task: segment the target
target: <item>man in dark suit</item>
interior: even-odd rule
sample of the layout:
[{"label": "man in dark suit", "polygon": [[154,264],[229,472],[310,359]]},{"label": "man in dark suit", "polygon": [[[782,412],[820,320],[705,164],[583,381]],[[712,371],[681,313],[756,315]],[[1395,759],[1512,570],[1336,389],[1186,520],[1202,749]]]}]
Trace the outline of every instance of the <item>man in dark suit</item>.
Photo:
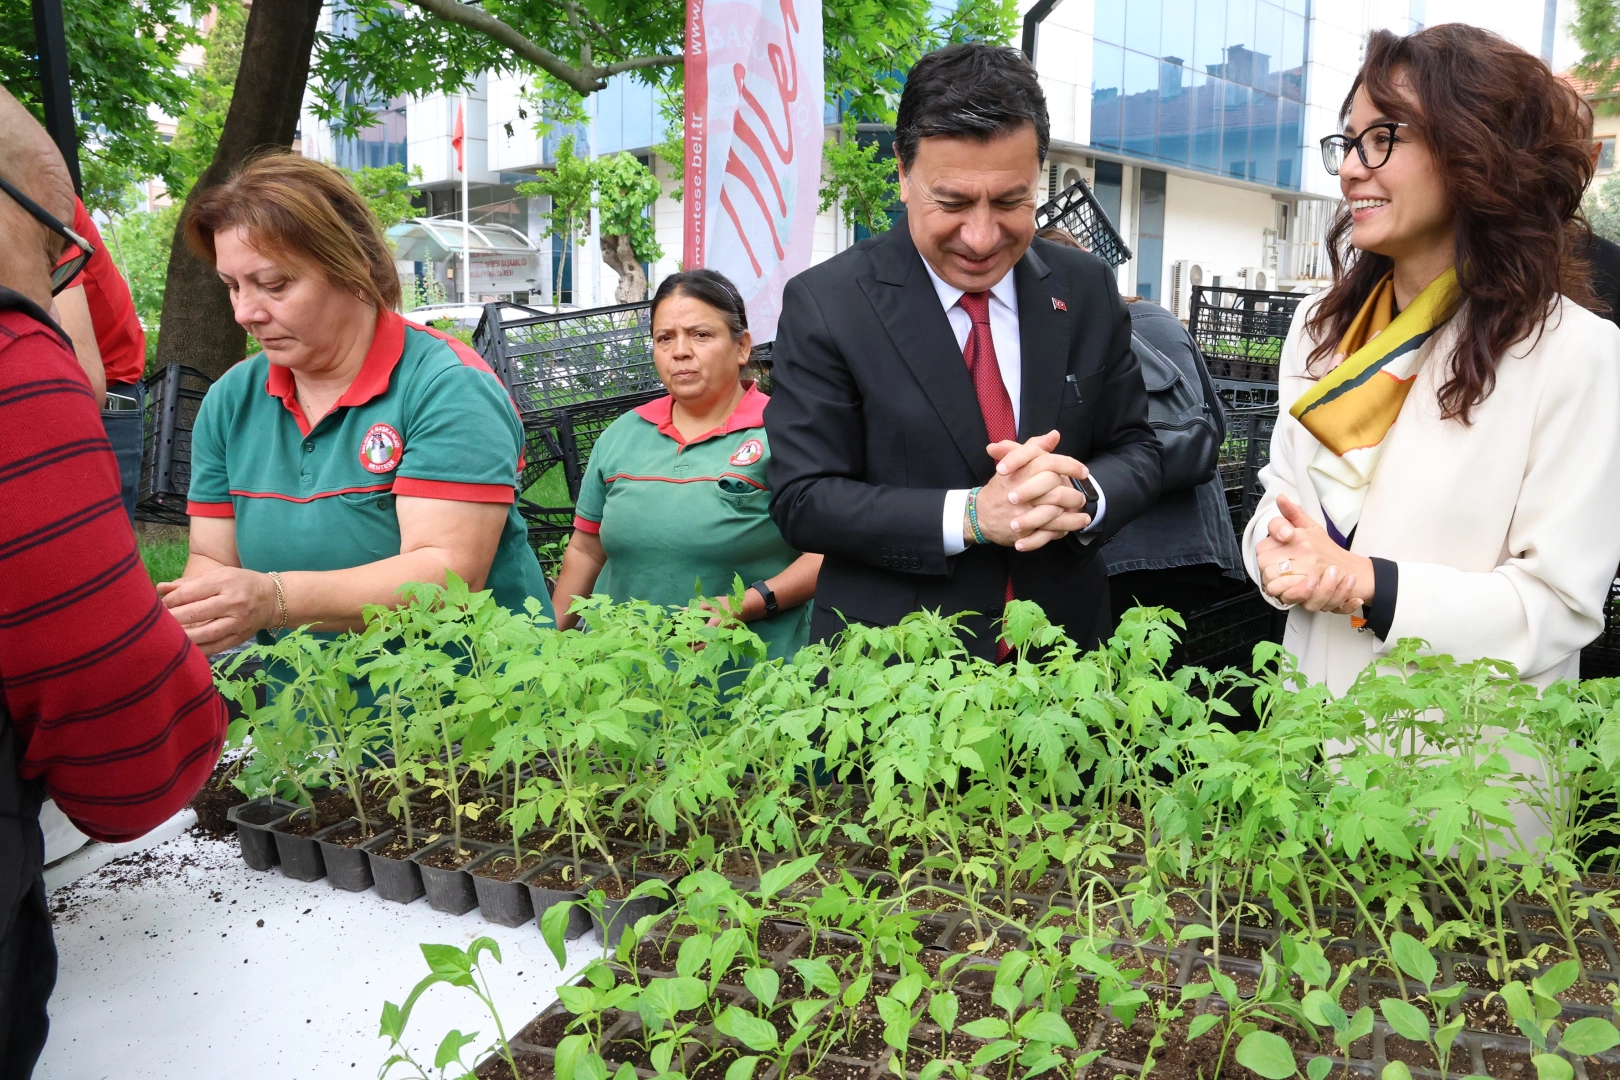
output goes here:
[{"label": "man in dark suit", "polygon": [[895,146],[906,216],[892,228],[789,281],[773,353],[773,395],[765,416],[771,447],[772,516],[791,546],[826,554],[818,582],[811,636],[824,641],[849,621],[887,625],[920,608],[965,614],[968,648],[985,657],[1005,658],[995,625],[1010,597],[1035,601],[1078,642],[1089,646],[1110,632],[1107,578],[1097,550],[1102,540],[1153,504],[1160,490],[1159,446],[1147,421],[1147,395],[1131,349],[1131,322],[1109,267],[1091,254],[1035,239],[1034,213],[1048,141],[1048,114],[1034,70],[1018,50],[969,43],[929,53],[910,71],[898,112]]}]

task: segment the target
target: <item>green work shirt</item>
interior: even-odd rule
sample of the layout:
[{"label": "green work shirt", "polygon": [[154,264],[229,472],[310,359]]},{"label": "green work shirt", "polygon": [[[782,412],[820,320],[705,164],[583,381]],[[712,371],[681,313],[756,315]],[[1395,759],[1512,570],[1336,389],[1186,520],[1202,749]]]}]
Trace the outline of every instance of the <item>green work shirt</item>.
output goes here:
[{"label": "green work shirt", "polygon": [[[688,606],[697,594],[710,597],[730,594],[736,575],[747,585],[779,574],[801,555],[786,543],[768,513],[770,491],[765,478],[769,447],[762,414],[768,398],[751,384],[725,425],[687,443],[672,423],[673,398],[663,397],[625,414],[606,429],[595,444],[576,503],[575,528],[599,535],[607,560],[595,588],[618,602],[636,599],[672,607]],[[748,624],[768,645],[770,658],[790,658],[807,642],[811,609],[808,603]]]},{"label": "green work shirt", "polygon": [[501,605],[520,612],[529,596],[540,598],[548,617],[552,611],[544,580],[516,504],[516,483],[524,442],[521,424],[505,388],[475,351],[437,331],[416,327],[392,311],[381,311],[372,344],[355,379],[328,414],[311,428],[297,399],[292,373],[259,354],[234,366],[206,393],[192,432],[189,515],[234,518],[240,565],[258,571],[326,571],[352,568],[399,555],[401,539],[395,496],[506,504],[510,508],[486,584]]}]

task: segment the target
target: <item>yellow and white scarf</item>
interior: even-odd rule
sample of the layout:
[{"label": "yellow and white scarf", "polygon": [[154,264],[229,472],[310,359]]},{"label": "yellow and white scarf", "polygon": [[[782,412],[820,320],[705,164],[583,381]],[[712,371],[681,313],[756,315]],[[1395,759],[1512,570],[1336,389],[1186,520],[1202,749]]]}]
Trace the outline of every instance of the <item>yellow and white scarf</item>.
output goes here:
[{"label": "yellow and white scarf", "polygon": [[1388,433],[1397,418],[1427,354],[1423,347],[1452,313],[1456,288],[1456,273],[1452,267],[1431,283],[1403,310],[1395,315],[1393,275],[1384,276],[1352,321],[1336,352],[1336,366],[1296,401],[1289,412],[1322,444],[1306,469],[1335,539],[1344,545],[1358,524],[1366,495]]}]

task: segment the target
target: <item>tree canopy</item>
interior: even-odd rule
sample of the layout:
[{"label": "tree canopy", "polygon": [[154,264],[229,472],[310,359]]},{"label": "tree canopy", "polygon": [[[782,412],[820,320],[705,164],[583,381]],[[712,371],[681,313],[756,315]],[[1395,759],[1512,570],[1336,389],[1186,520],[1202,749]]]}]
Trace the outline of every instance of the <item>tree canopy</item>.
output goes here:
[{"label": "tree canopy", "polygon": [[[194,99],[196,82],[180,61],[181,50],[198,40],[184,0],[76,0],[63,6],[70,82],[78,126],[85,203],[93,209],[110,210],[119,206],[131,184],[156,176],[172,186],[184,186],[185,160],[164,143],[149,109],[174,117],[184,116]],[[30,0],[0,0],[0,82],[43,123],[43,106]]]}]

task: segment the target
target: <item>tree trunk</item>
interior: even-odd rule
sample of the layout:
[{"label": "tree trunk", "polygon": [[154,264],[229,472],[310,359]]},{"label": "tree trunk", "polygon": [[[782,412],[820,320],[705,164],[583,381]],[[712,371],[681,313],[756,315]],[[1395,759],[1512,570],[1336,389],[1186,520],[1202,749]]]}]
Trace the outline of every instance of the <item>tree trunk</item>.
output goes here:
[{"label": "tree trunk", "polygon": [[624,234],[603,235],[599,238],[604,261],[618,273],[619,279],[614,298],[618,304],[634,303],[647,299],[647,280],[641,264],[633,249],[630,237]]},{"label": "tree trunk", "polygon": [[[211,163],[186,198],[187,211],[203,191],[222,182],[233,170],[261,150],[290,148],[297,129],[322,0],[254,0],[246,26],[240,65],[226,120]],[[158,346],[159,364],[182,363],[217,378],[244,356],[246,333],[234,320],[228,294],[212,267],[190,254],[178,224],[171,246]]]}]

